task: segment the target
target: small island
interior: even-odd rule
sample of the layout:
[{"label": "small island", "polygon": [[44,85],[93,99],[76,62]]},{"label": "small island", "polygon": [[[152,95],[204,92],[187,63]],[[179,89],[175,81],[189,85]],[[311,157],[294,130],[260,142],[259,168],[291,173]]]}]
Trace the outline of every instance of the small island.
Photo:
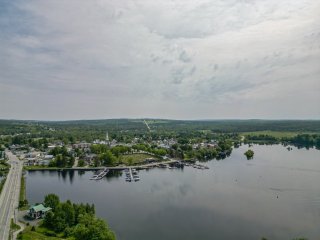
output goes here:
[{"label": "small island", "polygon": [[252,159],[254,155],[254,151],[250,149],[248,150],[243,154],[246,155],[247,159],[248,160]]}]

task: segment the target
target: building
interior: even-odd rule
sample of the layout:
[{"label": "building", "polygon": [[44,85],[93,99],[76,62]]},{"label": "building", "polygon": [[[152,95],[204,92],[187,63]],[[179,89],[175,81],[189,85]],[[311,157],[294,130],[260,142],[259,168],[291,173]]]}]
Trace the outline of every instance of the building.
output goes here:
[{"label": "building", "polygon": [[42,204],[37,204],[39,205],[31,206],[31,207],[28,211],[28,216],[33,219],[37,219],[45,217],[46,213],[52,210],[50,207],[44,207],[44,205]]}]

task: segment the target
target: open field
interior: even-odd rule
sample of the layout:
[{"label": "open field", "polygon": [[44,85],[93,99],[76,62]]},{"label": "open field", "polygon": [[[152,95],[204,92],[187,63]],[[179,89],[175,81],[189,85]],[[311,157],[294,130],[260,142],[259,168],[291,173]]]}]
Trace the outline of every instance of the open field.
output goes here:
[{"label": "open field", "polygon": [[312,134],[317,132],[296,132],[278,131],[253,131],[251,132],[244,132],[240,134],[246,136],[250,135],[253,136],[266,135],[278,138],[290,138],[295,136],[299,134]]},{"label": "open field", "polygon": [[122,164],[123,163],[127,165],[132,165],[144,162],[145,159],[148,158],[155,158],[157,157],[147,154],[140,154],[141,153],[137,154],[123,155],[121,157]]},{"label": "open field", "polygon": [[23,240],[57,240],[66,239],[71,240],[74,238],[64,238],[58,237],[48,236],[46,235],[54,234],[53,232],[43,227],[36,227],[36,229],[37,230],[33,231],[30,229],[33,227],[29,226],[24,230],[22,235],[18,235],[18,238],[16,239]]}]

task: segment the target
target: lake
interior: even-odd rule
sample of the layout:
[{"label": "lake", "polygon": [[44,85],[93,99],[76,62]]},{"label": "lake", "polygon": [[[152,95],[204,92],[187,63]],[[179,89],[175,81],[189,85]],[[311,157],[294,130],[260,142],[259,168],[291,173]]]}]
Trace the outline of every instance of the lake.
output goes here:
[{"label": "lake", "polygon": [[255,151],[254,159],[248,161],[243,153],[248,149],[248,145],[243,145],[233,151],[230,157],[220,161],[214,160],[204,163],[211,169],[203,170],[186,167],[182,169],[157,169],[145,170],[138,172],[142,181],[130,183],[125,181],[124,173],[121,177],[119,173],[108,173],[107,177],[99,181],[90,181],[89,178],[94,174],[90,171],[85,172],[75,171],[64,172],[48,171],[33,171],[27,173],[27,198],[30,203],[42,202],[45,195],[51,193],[59,194],[61,200],[69,199],[75,202],[94,203],[96,207],[96,212],[99,217],[106,219],[109,225],[115,232],[118,240],[171,240],[175,239],[191,240],[234,239],[259,240],[263,237],[273,240],[280,240],[305,237],[311,240],[320,238],[320,151],[315,149],[298,149],[294,147],[291,151],[280,145],[254,145],[251,149]]}]

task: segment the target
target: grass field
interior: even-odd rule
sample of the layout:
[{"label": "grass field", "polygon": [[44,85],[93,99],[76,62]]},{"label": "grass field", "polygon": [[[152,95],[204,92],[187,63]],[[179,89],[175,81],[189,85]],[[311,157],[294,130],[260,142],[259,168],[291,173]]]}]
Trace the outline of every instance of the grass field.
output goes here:
[{"label": "grass field", "polygon": [[26,197],[26,187],[25,178],[23,175],[21,178],[20,192],[19,195],[19,209],[22,210],[27,210],[28,208],[27,204],[21,205],[20,206],[20,202],[21,202],[25,201]]},{"label": "grass field", "polygon": [[122,155],[120,159],[120,161],[124,164],[129,165],[142,163],[147,158],[157,158],[153,156],[148,154],[140,154],[140,153],[138,154]]},{"label": "grass field", "polygon": [[293,137],[299,134],[303,134],[303,132],[290,132],[274,131],[256,131],[252,132],[245,132],[241,134],[245,136],[250,135],[254,136],[263,135],[267,135],[272,136],[278,138],[289,137],[287,138]]},{"label": "grass field", "polygon": [[16,239],[23,240],[60,240],[64,239],[69,240],[73,240],[73,238],[66,238],[49,236],[47,236],[53,233],[53,232],[45,228],[41,227],[36,227],[36,230],[34,231],[31,230],[31,226],[29,226],[23,231],[22,235],[18,235],[18,238]]}]

